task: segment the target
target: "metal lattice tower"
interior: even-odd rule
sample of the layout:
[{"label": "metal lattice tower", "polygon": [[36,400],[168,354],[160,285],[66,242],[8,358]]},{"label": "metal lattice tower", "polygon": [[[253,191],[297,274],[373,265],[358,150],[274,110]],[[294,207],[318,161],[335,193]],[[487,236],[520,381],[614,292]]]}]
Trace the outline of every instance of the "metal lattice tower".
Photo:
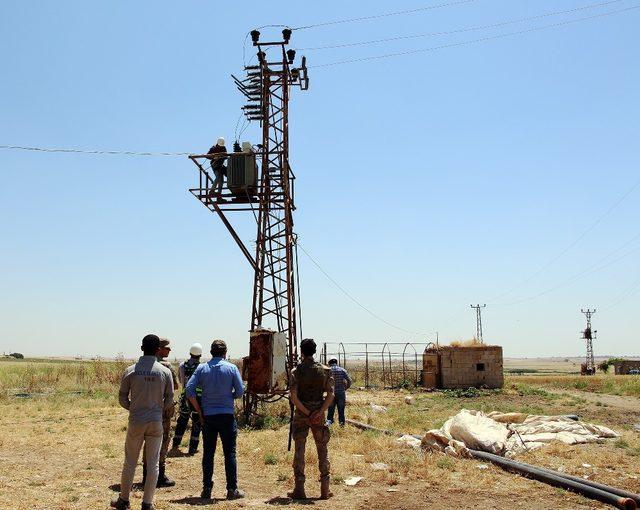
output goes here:
[{"label": "metal lattice tower", "polygon": [[593,348],[593,341],[596,337],[597,331],[592,330],[591,318],[596,313],[596,309],[591,310],[589,309],[585,310],[581,308],[581,313],[585,314],[587,322],[585,330],[582,333],[582,338],[586,340],[586,353],[585,366],[587,374],[595,374],[596,369]]},{"label": "metal lattice tower", "polygon": [[[254,155],[262,163],[256,192],[245,196],[231,193],[216,195],[212,187],[213,179],[209,163],[218,157],[214,155],[190,155],[200,171],[200,186],[190,190],[208,209],[218,214],[254,270],[254,280],[251,322],[251,332],[262,327],[285,333],[287,341],[287,371],[291,370],[297,360],[298,335],[296,297],[296,257],[293,213],[295,209],[294,192],[294,175],[289,164],[289,142],[288,109],[290,89],[295,86],[307,91],[309,83],[305,57],[302,57],[301,65],[294,68],[295,50],[287,49],[292,30],[284,29],[282,41],[261,42],[258,30],[251,31],[252,43],[257,49],[258,64],[244,66],[246,76],[242,79],[232,76],[238,89],[248,102],[241,108],[248,121],[259,122],[262,129],[262,139]],[[244,244],[225,215],[226,211],[251,211],[256,219],[257,227],[255,255]],[[247,391],[245,401],[245,413],[249,415],[254,412],[258,400],[270,399],[274,395],[257,395]]]},{"label": "metal lattice tower", "polygon": [[481,309],[486,307],[486,303],[482,305],[478,304],[476,305],[470,305],[470,307],[476,310],[476,326],[477,332],[476,337],[479,342],[483,344],[483,335],[482,324]]}]

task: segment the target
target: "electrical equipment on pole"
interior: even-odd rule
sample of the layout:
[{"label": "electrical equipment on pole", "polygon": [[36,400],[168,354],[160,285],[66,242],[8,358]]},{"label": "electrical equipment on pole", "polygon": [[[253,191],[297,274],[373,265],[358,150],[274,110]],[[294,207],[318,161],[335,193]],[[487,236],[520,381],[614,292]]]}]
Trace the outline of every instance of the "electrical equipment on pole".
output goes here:
[{"label": "electrical equipment on pole", "polygon": [[[243,376],[247,382],[244,404],[244,410],[247,418],[256,412],[258,401],[272,401],[286,395],[288,391],[288,375],[297,361],[299,292],[296,295],[297,265],[293,214],[295,210],[294,189],[295,176],[289,164],[289,133],[288,110],[290,89],[296,87],[307,91],[309,82],[305,56],[299,66],[294,66],[296,51],[287,48],[293,31],[284,28],[281,41],[261,42],[259,31],[254,30],[250,33],[253,45],[257,50],[257,64],[245,66],[243,79],[232,76],[236,86],[248,102],[241,108],[248,122],[258,122],[262,129],[262,142],[255,147],[235,141],[233,153],[194,155],[188,156],[199,168],[199,187],[190,190],[208,209],[218,214],[254,270],[254,281],[250,331],[250,352],[243,365]],[[257,223],[256,247],[253,254],[245,245],[227,217],[227,211],[251,211]],[[227,191],[216,193],[212,165],[218,159],[227,159]]]},{"label": "electrical equipment on pole", "polygon": [[469,305],[476,310],[476,328],[477,332],[476,334],[476,338],[479,343],[483,343],[482,319],[481,314],[481,309],[487,306],[484,304],[482,305],[479,304],[475,305]]},{"label": "electrical equipment on pole", "polygon": [[582,332],[581,338],[586,340],[586,357],[585,362],[581,366],[581,375],[595,375],[596,369],[593,348],[593,340],[596,339],[596,335],[597,331],[593,330],[591,320],[592,316],[596,313],[596,309],[591,310],[589,309],[585,310],[581,308],[581,312],[585,315],[587,320],[586,327]]}]

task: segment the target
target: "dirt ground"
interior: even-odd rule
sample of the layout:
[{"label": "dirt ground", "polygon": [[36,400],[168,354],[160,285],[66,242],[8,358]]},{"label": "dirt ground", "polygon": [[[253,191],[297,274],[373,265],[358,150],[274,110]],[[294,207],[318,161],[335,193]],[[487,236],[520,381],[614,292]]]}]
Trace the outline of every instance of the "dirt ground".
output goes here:
[{"label": "dirt ground", "polygon": [[[240,432],[238,443],[240,487],[247,492],[247,499],[235,502],[215,501],[216,508],[272,507],[276,506],[345,509],[392,508],[396,509],[433,508],[603,508],[600,503],[471,460],[450,458],[443,455],[418,452],[397,444],[392,437],[358,431],[351,427],[333,429],[330,445],[334,498],[330,501],[311,500],[304,505],[292,502],[286,495],[292,484],[291,453],[286,450],[287,426],[278,426],[273,429]],[[126,412],[119,408],[113,397],[91,398],[80,395],[53,396],[44,398],[0,400],[0,509],[106,509],[119,481],[126,425]],[[640,492],[638,462],[640,455],[640,434],[633,431],[633,423],[640,423],[640,408],[624,409],[606,404],[595,405],[579,395],[547,392],[543,389],[511,383],[501,392],[487,392],[475,398],[457,398],[439,393],[414,392],[415,405],[404,404],[405,392],[381,391],[354,391],[349,394],[348,416],[381,427],[417,434],[442,424],[445,419],[462,408],[554,414],[577,413],[585,420],[609,426],[622,434],[621,438],[600,444],[570,446],[554,445],[523,455],[521,460]],[[155,503],[160,510],[186,509],[206,505],[197,497],[201,487],[200,457],[170,457],[166,470],[177,482],[176,487],[158,490]],[[317,496],[319,492],[314,448],[308,447],[307,461],[308,495]],[[221,499],[224,493],[223,459],[216,457],[214,497]],[[364,477],[358,485],[349,488],[342,482],[351,475]],[[389,407],[387,413],[373,413],[371,402]],[[139,508],[141,492],[137,491],[132,496],[133,508]],[[387,469],[376,470],[372,463],[387,463]]]}]

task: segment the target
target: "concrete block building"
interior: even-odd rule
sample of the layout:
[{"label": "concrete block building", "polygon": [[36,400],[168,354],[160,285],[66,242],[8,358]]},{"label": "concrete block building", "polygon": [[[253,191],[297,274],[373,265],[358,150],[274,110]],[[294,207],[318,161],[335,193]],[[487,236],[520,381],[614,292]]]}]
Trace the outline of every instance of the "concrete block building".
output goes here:
[{"label": "concrete block building", "polygon": [[428,347],[423,353],[423,385],[428,388],[459,389],[473,387],[502,388],[504,383],[503,368],[503,354],[502,347],[478,344],[467,346],[448,346]]},{"label": "concrete block building", "polygon": [[627,375],[636,371],[640,370],[640,360],[630,359],[625,360],[621,360],[615,361],[612,364],[614,368],[614,373],[617,375]]}]

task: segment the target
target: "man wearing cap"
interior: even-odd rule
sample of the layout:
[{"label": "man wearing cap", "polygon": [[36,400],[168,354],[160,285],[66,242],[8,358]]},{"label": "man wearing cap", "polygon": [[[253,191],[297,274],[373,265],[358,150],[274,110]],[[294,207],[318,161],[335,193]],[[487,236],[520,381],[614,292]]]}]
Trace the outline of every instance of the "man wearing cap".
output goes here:
[{"label": "man wearing cap", "polygon": [[173,407],[173,383],[170,371],[158,362],[156,356],[160,340],[156,335],[149,334],[143,338],[141,348],[143,352],[137,363],[128,367],[122,376],[119,393],[119,401],[121,406],[129,411],[129,419],[125,447],[125,458],[121,480],[121,491],[118,498],[111,502],[111,507],[121,510],[126,510],[130,508],[129,498],[139,454],[143,444],[148,463],[148,475],[145,481],[142,510],[154,510],[153,502],[159,470],[159,458],[163,433],[162,421],[164,413]]},{"label": "man wearing cap", "polygon": [[305,448],[310,428],[317,447],[321,486],[321,499],[327,499],[332,496],[329,489],[330,473],[330,463],[328,457],[328,445],[330,434],[325,418],[325,413],[334,400],[334,382],[330,368],[315,361],[313,357],[316,352],[316,345],[313,339],[304,339],[300,345],[302,360],[291,372],[290,383],[290,397],[295,409],[292,427],[292,434],[295,444],[293,466],[295,481],[295,487],[290,496],[294,499],[306,499],[305,486]]},{"label": "man wearing cap", "polygon": [[[237,480],[236,442],[237,438],[237,427],[234,412],[234,399],[241,398],[244,392],[243,384],[239,370],[235,365],[225,360],[227,349],[226,343],[221,340],[214,340],[211,346],[212,359],[208,362],[199,365],[187,383],[186,394],[191,404],[197,411],[203,427],[203,457],[202,461],[203,479],[203,487],[201,498],[210,500],[213,487],[213,478],[214,458],[218,434],[221,439],[224,457],[226,480],[227,499],[238,499],[244,497],[244,493],[238,489]],[[202,388],[201,405],[198,401],[196,390],[198,386]]]},{"label": "man wearing cap", "polygon": [[[216,195],[220,196],[222,192],[223,181],[226,174],[226,168],[224,164],[226,157],[218,157],[211,160],[211,167],[215,176],[215,178],[208,196]],[[220,155],[228,153],[225,145],[225,141],[223,137],[219,137],[215,145],[210,148],[208,152],[209,155]]]},{"label": "man wearing cap", "polygon": [[[190,403],[186,395],[186,384],[200,363],[200,359],[202,354],[202,346],[198,343],[194,343],[190,349],[190,358],[180,364],[178,374],[179,381],[183,388],[173,442],[172,451],[178,450],[190,418],[191,418],[191,430],[188,454],[193,455],[197,453],[200,437],[201,426],[199,416],[196,410]],[[196,387],[196,398],[201,405],[202,388]]]},{"label": "man wearing cap", "polygon": [[[159,473],[157,483],[157,487],[170,487],[175,485],[175,481],[166,476],[166,460],[170,442],[171,424],[172,419],[175,412],[175,404],[165,411],[162,421],[163,429],[163,435],[159,461]],[[172,376],[172,383],[174,391],[178,389],[178,383],[176,374],[171,364],[165,359],[171,352],[170,340],[162,337],[159,341],[159,347],[157,353],[157,360],[161,365],[169,370]],[[142,485],[146,483],[147,467],[146,458],[143,453],[143,476]]]}]

